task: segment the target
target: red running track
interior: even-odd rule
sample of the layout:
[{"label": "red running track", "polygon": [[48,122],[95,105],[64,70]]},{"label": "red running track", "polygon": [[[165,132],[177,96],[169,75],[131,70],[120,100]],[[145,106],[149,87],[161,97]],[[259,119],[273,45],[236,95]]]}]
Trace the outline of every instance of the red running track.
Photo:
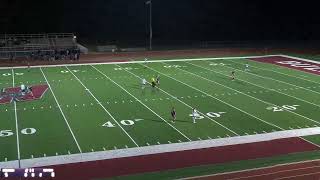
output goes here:
[{"label": "red running track", "polygon": [[280,165],[266,168],[261,168],[254,170],[248,170],[236,172],[226,173],[221,174],[217,175],[212,175],[195,177],[189,178],[196,180],[205,180],[209,179],[218,180],[222,180],[226,179],[231,180],[265,180],[276,179],[280,180],[303,179],[314,180],[312,179],[319,180],[320,178],[320,161],[316,161],[304,162],[300,163],[296,163],[284,165]]},{"label": "red running track", "polygon": [[292,153],[318,150],[320,148],[299,138],[289,138],[287,139],[282,139],[270,141],[244,144],[210,148],[204,149],[191,150],[176,152],[165,153],[123,158],[113,159],[90,162],[78,163],[53,166],[50,168],[54,168],[56,173],[56,179],[75,179],[82,180],[96,178],[105,178],[133,174],[167,170],[195,166],[212,164],[225,163],[236,161],[269,157]]}]

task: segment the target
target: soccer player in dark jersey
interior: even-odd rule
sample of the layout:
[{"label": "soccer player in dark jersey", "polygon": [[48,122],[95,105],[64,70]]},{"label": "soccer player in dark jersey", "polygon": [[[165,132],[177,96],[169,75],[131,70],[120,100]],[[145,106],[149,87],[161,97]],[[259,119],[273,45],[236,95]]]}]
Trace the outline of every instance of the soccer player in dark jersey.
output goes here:
[{"label": "soccer player in dark jersey", "polygon": [[156,86],[156,82],[154,78],[151,79],[151,84],[153,88]]},{"label": "soccer player in dark jersey", "polygon": [[156,80],[157,85],[160,85],[160,75],[157,75]]},{"label": "soccer player in dark jersey", "polygon": [[176,112],[174,107],[172,107],[171,113],[172,119],[173,124],[174,123],[176,119]]},{"label": "soccer player in dark jersey", "polygon": [[235,70],[232,70],[231,74],[232,80],[235,80]]},{"label": "soccer player in dark jersey", "polygon": [[28,72],[30,72],[30,62],[28,60],[27,67]]}]

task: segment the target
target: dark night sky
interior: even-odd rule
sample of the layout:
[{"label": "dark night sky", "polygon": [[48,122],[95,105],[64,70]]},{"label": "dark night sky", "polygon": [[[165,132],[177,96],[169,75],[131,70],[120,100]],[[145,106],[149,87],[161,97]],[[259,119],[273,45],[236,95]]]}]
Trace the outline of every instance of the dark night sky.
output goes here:
[{"label": "dark night sky", "polygon": [[[153,0],[153,14],[154,38],[165,40],[261,40],[320,40],[320,22],[318,14],[319,9],[317,4],[289,1],[235,0]],[[0,33],[30,33],[53,32],[73,32],[82,37],[88,37],[94,39],[119,40],[142,40],[146,39],[147,21],[148,12],[143,0],[54,0],[50,1],[44,0],[0,0]]]}]

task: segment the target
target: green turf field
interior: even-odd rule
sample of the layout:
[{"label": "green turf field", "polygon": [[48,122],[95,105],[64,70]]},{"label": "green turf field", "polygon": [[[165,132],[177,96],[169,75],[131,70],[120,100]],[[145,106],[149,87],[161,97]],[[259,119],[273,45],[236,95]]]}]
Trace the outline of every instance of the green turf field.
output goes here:
[{"label": "green turf field", "polygon": [[[49,88],[41,100],[0,105],[0,162],[14,160],[19,158],[24,159],[118,149],[219,138],[233,136],[240,136],[265,133],[276,131],[314,127],[320,126],[319,114],[320,110],[320,81],[319,76],[278,66],[250,61],[249,71],[245,71],[245,65],[248,59],[228,59],[208,60],[204,59],[197,61],[180,61],[119,64],[90,65],[32,68],[29,70],[21,68],[0,70],[0,88],[24,85],[48,84]],[[149,80],[160,74],[160,82],[159,89],[141,85],[141,77]],[[198,110],[197,123],[192,123],[191,111],[194,106]],[[176,109],[177,117],[174,124],[171,119],[170,112],[172,107]],[[231,70],[236,70],[236,80],[232,81],[230,75]],[[318,143],[318,139],[312,137],[308,140]]]}]

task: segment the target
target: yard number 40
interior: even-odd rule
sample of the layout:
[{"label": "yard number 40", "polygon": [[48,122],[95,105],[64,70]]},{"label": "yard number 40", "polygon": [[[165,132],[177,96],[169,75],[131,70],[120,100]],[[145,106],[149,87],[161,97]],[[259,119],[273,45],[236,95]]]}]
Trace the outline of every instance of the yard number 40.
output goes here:
[{"label": "yard number 40", "polygon": [[[121,124],[125,126],[131,126],[135,124],[135,122],[137,122],[142,120],[144,119],[134,119],[132,120],[121,120],[120,123]],[[109,121],[105,123],[101,126],[111,128],[115,127],[117,126],[110,121]]]}]

